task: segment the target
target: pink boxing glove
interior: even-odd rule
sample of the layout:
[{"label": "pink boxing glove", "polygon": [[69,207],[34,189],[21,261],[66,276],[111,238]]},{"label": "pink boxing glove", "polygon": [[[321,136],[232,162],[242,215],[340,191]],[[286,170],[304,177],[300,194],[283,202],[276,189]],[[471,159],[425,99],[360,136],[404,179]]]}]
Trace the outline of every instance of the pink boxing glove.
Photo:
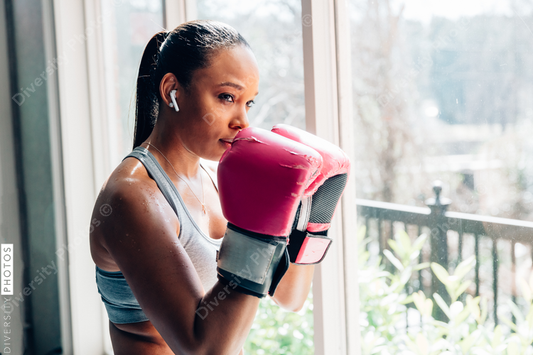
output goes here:
[{"label": "pink boxing glove", "polygon": [[320,153],[323,159],[323,163],[318,175],[305,191],[306,196],[302,201],[296,217],[295,228],[289,238],[288,249],[291,262],[298,264],[315,264],[320,262],[326,254],[332,241],[327,235],[334,214],[346,185],[350,168],[350,162],[348,157],[340,148],[329,142],[303,130],[284,124],[278,124],[271,131],[311,147]]},{"label": "pink boxing glove", "polygon": [[322,157],[318,152],[307,146],[263,129],[255,128],[247,128],[238,133],[231,146],[221,158],[218,169],[219,196],[223,213],[228,221],[228,226],[217,257],[217,272],[221,281],[226,282],[241,292],[263,298],[267,293],[273,295],[276,287],[289,266],[289,258],[286,248],[288,235],[291,233],[295,215],[303,195],[318,172],[322,164]]}]

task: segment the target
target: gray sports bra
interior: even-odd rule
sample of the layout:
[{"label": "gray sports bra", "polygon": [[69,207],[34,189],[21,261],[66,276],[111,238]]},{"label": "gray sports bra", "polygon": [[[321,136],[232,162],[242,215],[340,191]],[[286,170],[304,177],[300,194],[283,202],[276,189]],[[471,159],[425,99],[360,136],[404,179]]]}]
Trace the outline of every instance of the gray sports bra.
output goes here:
[{"label": "gray sports bra", "polygon": [[[201,280],[204,290],[210,290],[217,281],[216,264],[216,253],[222,241],[213,239],[203,233],[190,214],[175,186],[155,158],[146,148],[137,147],[126,157],[133,157],[139,160],[145,167],[149,175],[156,183],[177,216],[180,223],[180,232],[178,236],[185,250],[188,254]],[[97,287],[107,311],[110,321],[116,324],[135,323],[149,320],[143,311],[133,294],[122,272],[111,272],[103,270],[96,266],[96,279]],[[208,169],[204,168],[216,187],[216,180]]]}]

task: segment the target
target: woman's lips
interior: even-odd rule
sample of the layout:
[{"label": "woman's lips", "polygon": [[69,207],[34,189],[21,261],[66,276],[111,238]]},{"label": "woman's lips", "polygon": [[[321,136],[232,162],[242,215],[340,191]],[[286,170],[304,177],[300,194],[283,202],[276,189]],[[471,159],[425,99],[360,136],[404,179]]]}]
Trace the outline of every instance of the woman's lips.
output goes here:
[{"label": "woman's lips", "polygon": [[225,145],[226,149],[229,149],[231,147],[233,140],[234,139],[220,139],[221,142]]}]

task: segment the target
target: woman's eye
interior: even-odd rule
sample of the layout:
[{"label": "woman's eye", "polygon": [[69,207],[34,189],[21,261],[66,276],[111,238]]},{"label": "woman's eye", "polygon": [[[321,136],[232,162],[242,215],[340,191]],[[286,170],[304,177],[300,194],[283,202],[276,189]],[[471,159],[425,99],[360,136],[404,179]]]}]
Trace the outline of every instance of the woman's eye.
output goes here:
[{"label": "woman's eye", "polygon": [[234,102],[234,97],[232,95],[228,94],[221,94],[220,96],[219,94],[219,98],[223,100],[231,103]]},{"label": "woman's eye", "polygon": [[250,102],[249,100],[246,104],[247,107],[252,107],[255,103],[252,99]]}]

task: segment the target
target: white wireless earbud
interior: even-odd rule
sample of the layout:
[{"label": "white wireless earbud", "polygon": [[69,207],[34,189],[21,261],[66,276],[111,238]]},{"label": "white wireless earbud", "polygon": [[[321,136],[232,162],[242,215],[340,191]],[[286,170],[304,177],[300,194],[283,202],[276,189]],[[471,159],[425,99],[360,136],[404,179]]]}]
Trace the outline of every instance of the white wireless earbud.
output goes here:
[{"label": "white wireless earbud", "polygon": [[176,94],[177,90],[172,90],[170,93],[170,98],[171,96],[172,103],[169,104],[170,107],[174,107],[176,112],[179,112],[179,108],[176,101]]}]

